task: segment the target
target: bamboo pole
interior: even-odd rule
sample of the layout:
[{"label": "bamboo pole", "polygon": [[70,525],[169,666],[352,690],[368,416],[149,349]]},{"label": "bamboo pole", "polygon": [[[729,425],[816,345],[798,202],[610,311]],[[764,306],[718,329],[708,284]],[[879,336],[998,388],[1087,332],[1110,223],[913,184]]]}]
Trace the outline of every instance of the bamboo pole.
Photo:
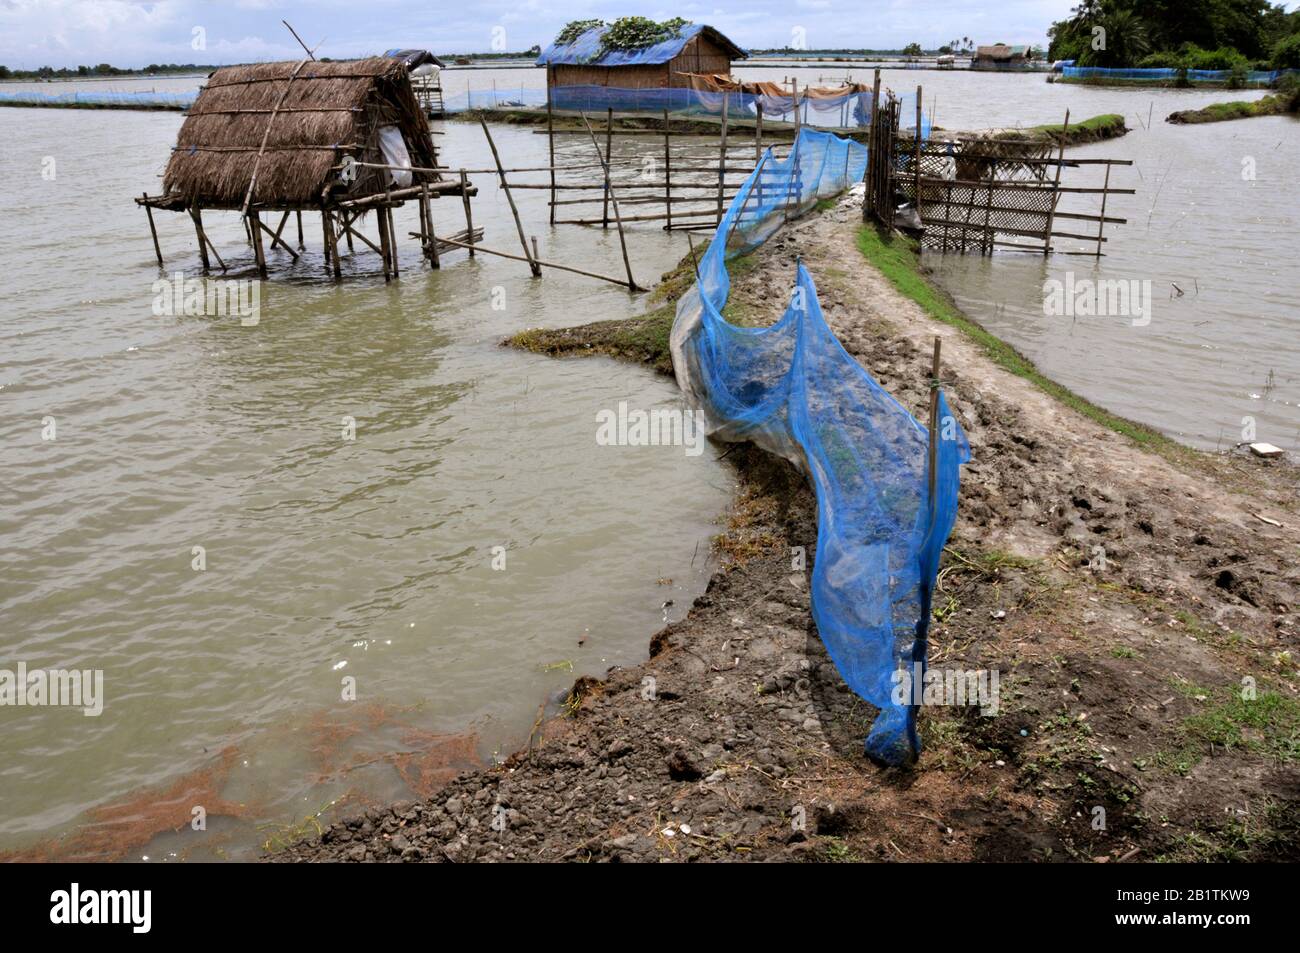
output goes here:
[{"label": "bamboo pole", "polygon": [[[467,188],[468,183],[466,171],[461,170],[460,175],[460,179],[462,187],[461,192],[467,227],[467,233],[472,239],[474,228],[470,198]],[[469,254],[470,259],[474,257],[474,249],[471,248]],[[554,209],[552,206],[551,213],[552,224],[554,221]],[[552,180],[554,176],[552,172]]]},{"label": "bamboo pole", "polygon": [[383,272],[386,282],[390,277],[390,238],[387,231],[386,217],[384,216],[382,206],[377,211],[377,224],[380,241]]},{"label": "bamboo pole", "polygon": [[297,233],[297,243],[299,248],[304,248],[305,246],[304,242],[302,218],[302,214],[301,210],[295,210]]},{"label": "bamboo pole", "polygon": [[755,148],[755,162],[760,161],[762,154],[763,107],[761,100],[756,100]]},{"label": "bamboo pole", "polygon": [[922,216],[921,195],[921,179],[922,175],[921,164],[922,130],[921,132],[923,114],[922,107],[922,87],[918,84],[916,95],[916,107],[914,149],[915,207],[918,218],[925,224]]},{"label": "bamboo pole", "polygon": [[361,241],[377,254],[383,254],[382,249],[361,232],[354,230],[352,226],[356,219],[355,215],[350,218],[345,213],[341,213],[339,217],[340,230],[348,237],[349,245],[351,242],[351,236],[355,234],[356,238]]},{"label": "bamboo pole", "polygon": [[729,109],[729,92],[724,92],[721,125],[717,198],[717,221],[721,222],[724,212],[723,193],[725,189],[725,175],[728,129]]},{"label": "bamboo pole", "polygon": [[341,280],[341,262],[338,250],[338,236],[337,231],[334,227],[334,218],[332,213],[326,212],[326,232],[330,247],[329,259],[331,264],[333,276],[337,280]]},{"label": "bamboo pole", "polygon": [[[550,171],[551,199],[554,203],[556,182],[555,167],[554,130],[553,123],[553,102],[552,85],[550,81],[550,71],[548,67],[547,86],[547,122],[548,150]],[[553,226],[555,222],[554,206],[552,206],[550,214],[550,222]],[[469,257],[473,257],[474,252],[471,248]],[[462,170],[462,183],[464,180],[464,174]],[[468,204],[467,207],[467,220],[468,218]],[[470,230],[472,236],[472,226]]]},{"label": "bamboo pole", "polygon": [[666,229],[671,229],[672,225],[671,163],[670,123],[668,109],[663,109],[664,127],[664,203],[667,214],[667,220]]},{"label": "bamboo pole", "polygon": [[383,210],[389,237],[389,245],[393,278],[399,277],[398,247],[394,225],[393,210],[392,205],[384,205]]},{"label": "bamboo pole", "polygon": [[482,252],[513,260],[527,262],[531,265],[548,267],[602,280],[622,286],[634,291],[640,289],[624,280],[561,264],[528,257],[524,257],[449,238],[440,238],[443,243],[469,249],[476,249]]},{"label": "bamboo pole", "polygon": [[[1054,182],[1054,188],[1045,231],[1043,251],[1044,258],[1051,252],[1051,238],[1055,215],[1056,205],[1059,201],[1059,195],[1062,167],[1059,160],[1058,162]],[[1069,110],[1067,109],[1065,115],[1058,152],[1058,159],[1062,161],[1069,123]]]},{"label": "bamboo pole", "polygon": [[259,274],[263,279],[267,279],[267,267],[261,232],[261,224],[259,214],[255,209],[248,212],[251,229],[253,233],[255,258]]},{"label": "bamboo pole", "polygon": [[608,109],[605,151],[603,165],[604,187],[604,200],[602,210],[602,228],[608,228],[609,196],[611,184],[612,132],[612,107]]},{"label": "bamboo pole", "polygon": [[287,97],[290,88],[302,67],[314,57],[311,51],[307,51],[310,59],[303,59],[296,66],[288,78],[278,100],[268,118],[259,149],[254,161],[252,172],[242,207],[242,213],[248,214],[259,171],[260,163],[268,142],[272,126],[280,108]]},{"label": "bamboo pole", "polygon": [[[440,269],[440,261],[436,244],[436,235],[434,228],[427,190],[426,188],[421,197],[422,214],[427,224],[427,235],[429,242],[428,254],[433,268]],[[472,226],[470,230],[472,236]]]},{"label": "bamboo pole", "polygon": [[190,208],[189,213],[195,227],[199,248],[202,269],[205,274],[209,272],[210,265],[206,242],[201,222],[201,214],[198,208],[197,204],[192,204]]},{"label": "bamboo pole", "polygon": [[1111,167],[1108,163],[1106,167],[1101,206],[1100,213],[1098,220],[1098,226],[1096,256],[1101,257],[1102,253],[1101,246],[1103,242],[1104,225],[1107,220],[1105,214],[1108,194],[1106,190],[1109,188],[1109,182]]},{"label": "bamboo pole", "polygon": [[[146,211],[153,244],[158,264],[161,268],[164,264],[163,258],[161,251],[151,207],[147,204],[144,205]],[[148,196],[146,191],[142,196],[147,200]]]},{"label": "bamboo pole", "polygon": [[[618,200],[611,183],[606,186],[614,210],[618,231],[621,251],[627,275],[627,284],[630,290],[635,291],[639,289],[634,280],[629,258]],[[581,115],[589,133],[592,144],[599,156],[600,146],[584,111]],[[608,184],[608,165],[605,170]]]},{"label": "bamboo pole", "polygon": [[322,204],[321,211],[321,218],[323,242],[323,255],[327,273],[329,272],[331,259],[331,239],[330,228],[328,218],[328,213]]},{"label": "bamboo pole", "polygon": [[504,173],[497,148],[485,121],[480,115],[479,121],[486,137],[496,165],[498,169],[499,180],[506,197],[516,225],[519,239],[524,250],[525,259],[529,262],[531,271],[534,277],[541,277],[540,267],[532,261],[530,252],[520,217],[511,192],[511,188]]}]

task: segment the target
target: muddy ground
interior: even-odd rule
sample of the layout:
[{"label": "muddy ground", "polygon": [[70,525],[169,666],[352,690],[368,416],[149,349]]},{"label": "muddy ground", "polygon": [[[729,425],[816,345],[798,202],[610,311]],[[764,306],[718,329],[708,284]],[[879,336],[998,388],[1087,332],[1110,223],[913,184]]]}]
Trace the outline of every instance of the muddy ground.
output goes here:
[{"label": "muddy ground", "polygon": [[[645,664],[579,682],[562,710],[503,766],[461,776],[431,799],[358,814],[275,856],[283,860],[411,861],[972,860],[1121,862],[1300,858],[1300,714],[1296,672],[1300,526],[1296,469],[1239,455],[1153,452],[1065,406],[1029,381],[1003,370],[959,330],[934,320],[864,260],[855,242],[861,212],[848,200],[784,229],[733,271],[731,319],[761,325],[779,317],[792,287],[796,255],[802,255],[817,283],[822,307],[847,350],[919,418],[924,414],[931,340],[942,336],[946,392],[969,437],[975,459],[964,469],[959,518],[942,566],[931,638],[932,666],[1000,670],[1001,699],[995,717],[968,707],[929,707],[921,715],[924,752],[914,769],[880,769],[864,758],[861,744],[875,711],[848,691],[819,641],[809,612],[809,571],[793,569],[792,547],[815,550],[815,500],[795,469],[746,445],[731,451],[740,489],[718,544],[722,565],[686,619],[654,635]],[[532,344],[545,351],[600,351],[589,331]],[[628,356],[663,365],[648,344]],[[634,337],[644,345],[657,339],[641,323]]]}]

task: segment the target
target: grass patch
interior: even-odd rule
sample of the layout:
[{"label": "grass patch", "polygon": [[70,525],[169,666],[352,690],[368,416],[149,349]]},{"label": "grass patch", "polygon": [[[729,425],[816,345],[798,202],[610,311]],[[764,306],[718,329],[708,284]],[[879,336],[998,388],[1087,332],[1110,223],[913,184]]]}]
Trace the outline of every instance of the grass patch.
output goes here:
[{"label": "grass patch", "polygon": [[1275,692],[1261,691],[1255,699],[1244,699],[1239,688],[1214,691],[1190,684],[1174,684],[1177,689],[1189,697],[1206,699],[1209,707],[1186,718],[1179,727],[1182,743],[1178,750],[1160,755],[1158,761],[1176,773],[1185,776],[1214,748],[1237,750],[1266,757],[1279,762],[1295,762],[1300,760],[1300,702]]},{"label": "grass patch", "polygon": [[1291,106],[1290,98],[1279,94],[1272,94],[1255,101],[1235,101],[1213,104],[1197,110],[1181,110],[1170,114],[1165,121],[1176,124],[1196,124],[1226,121],[1263,116],[1279,115],[1287,112]]},{"label": "grass patch", "polygon": [[604,321],[578,327],[558,329],[529,329],[507,338],[504,344],[535,353],[557,356],[601,354],[648,365],[661,373],[672,374],[672,365],[669,340],[676,309],[672,306],[664,306],[642,317],[632,319]]},{"label": "grass patch", "polygon": [[916,303],[933,318],[958,330],[980,347],[984,354],[1000,367],[1032,383],[1050,396],[1102,426],[1126,437],[1138,446],[1179,462],[1197,460],[1195,452],[1146,426],[1106,411],[1041,373],[1032,361],[961,312],[949,296],[934,285],[923,275],[914,242],[901,236],[888,234],[873,225],[864,225],[857,233],[857,244],[864,257],[882,272],[898,291]]},{"label": "grass patch", "polygon": [[1128,131],[1123,116],[1119,114],[1103,114],[1069,124],[1068,131],[1063,124],[1044,124],[1017,131],[1015,135],[1026,135],[1037,138],[1049,138],[1060,143],[1063,136],[1066,145],[1100,141],[1125,135]]}]

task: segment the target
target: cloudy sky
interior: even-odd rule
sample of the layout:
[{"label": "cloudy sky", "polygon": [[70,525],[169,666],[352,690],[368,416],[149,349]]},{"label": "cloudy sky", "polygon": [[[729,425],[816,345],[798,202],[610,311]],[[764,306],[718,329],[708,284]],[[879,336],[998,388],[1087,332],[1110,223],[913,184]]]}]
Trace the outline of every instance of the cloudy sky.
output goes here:
[{"label": "cloudy sky", "polygon": [[[549,43],[557,30],[571,19],[639,14],[662,20],[675,15],[715,26],[744,47],[786,46],[801,28],[809,47],[858,47],[897,48],[915,40],[928,48],[965,35],[978,42],[1042,43],[1049,23],[1067,13],[1076,0],[749,0],[712,3],[621,0],[475,0],[456,4],[438,0],[29,0],[0,0],[0,64],[27,69],[48,65],[56,67],[107,62],[126,68],[168,62],[230,63],[295,57],[301,52],[279,20],[288,19],[310,45],[324,40],[318,54],[342,59],[395,47],[425,47],[439,53],[490,50],[495,39],[512,51]],[[206,40],[206,49],[193,48],[200,38]]]}]

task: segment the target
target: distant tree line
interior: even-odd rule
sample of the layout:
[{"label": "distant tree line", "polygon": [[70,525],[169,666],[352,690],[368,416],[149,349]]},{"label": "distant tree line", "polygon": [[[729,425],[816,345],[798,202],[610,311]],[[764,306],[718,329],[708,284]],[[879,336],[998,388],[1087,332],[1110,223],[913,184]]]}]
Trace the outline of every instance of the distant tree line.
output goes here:
[{"label": "distant tree line", "polygon": [[1067,19],[1054,23],[1049,30],[1051,59],[1074,59],[1077,65],[1120,68],[1145,67],[1230,70],[1300,68],[1300,11],[1288,13],[1283,5],[1261,0],[1082,0]]},{"label": "distant tree line", "polygon": [[0,79],[64,79],[109,76],[154,75],[173,73],[208,72],[218,67],[212,65],[198,64],[151,64],[141,69],[119,68],[106,63],[93,66],[86,65],[56,68],[44,66],[34,70],[11,69],[0,64]]}]

